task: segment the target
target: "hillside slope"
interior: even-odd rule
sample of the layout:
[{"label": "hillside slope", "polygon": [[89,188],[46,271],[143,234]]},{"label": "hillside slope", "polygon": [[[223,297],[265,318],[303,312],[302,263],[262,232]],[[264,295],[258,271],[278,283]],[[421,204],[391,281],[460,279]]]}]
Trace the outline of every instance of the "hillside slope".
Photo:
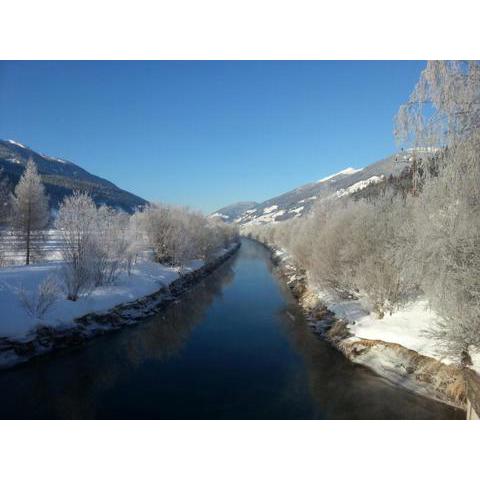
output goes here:
[{"label": "hillside slope", "polygon": [[[309,183],[275,197],[241,210],[234,214],[235,210],[230,207],[225,207],[213,213],[212,216],[219,216],[229,223],[236,223],[241,225],[271,223],[305,215],[310,211],[317,200],[329,198],[340,198],[348,195],[355,196],[362,196],[385,185],[388,181],[400,182],[410,176],[410,168],[413,157],[410,150],[399,154],[395,154],[360,169],[347,168],[337,173],[321,179],[315,182]],[[431,152],[421,152],[420,156],[431,156]]]},{"label": "hillside slope", "polygon": [[218,217],[229,223],[233,222],[235,219],[239,218],[243,215],[248,211],[254,209],[258,204],[254,201],[244,201],[235,203],[222,208],[210,215],[212,217]]},{"label": "hillside slope", "polygon": [[7,176],[12,188],[16,185],[29,159],[34,161],[41,175],[50,199],[50,206],[55,209],[65,196],[71,194],[74,189],[89,193],[97,204],[104,204],[130,212],[147,203],[144,199],[119,188],[114,184],[83,169],[72,162],[39,153],[26,146],[12,140],[0,140],[0,167],[3,171],[3,175]]}]

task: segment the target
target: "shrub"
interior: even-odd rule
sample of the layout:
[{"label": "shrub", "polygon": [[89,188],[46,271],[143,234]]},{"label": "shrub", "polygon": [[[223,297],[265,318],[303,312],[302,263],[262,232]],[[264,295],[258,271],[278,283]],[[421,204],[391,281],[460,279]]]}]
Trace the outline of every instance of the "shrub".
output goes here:
[{"label": "shrub", "polygon": [[49,276],[39,284],[38,288],[33,293],[29,293],[26,289],[22,287],[19,292],[19,299],[22,306],[31,318],[37,320],[42,320],[46,314],[52,307],[58,299],[60,295],[60,288],[57,280],[54,276]]}]

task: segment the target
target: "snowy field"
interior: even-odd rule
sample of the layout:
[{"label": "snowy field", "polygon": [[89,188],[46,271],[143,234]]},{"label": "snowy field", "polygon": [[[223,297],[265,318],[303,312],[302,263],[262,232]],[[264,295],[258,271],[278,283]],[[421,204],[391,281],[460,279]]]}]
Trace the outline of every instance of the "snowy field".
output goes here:
[{"label": "snowy field", "polygon": [[[52,229],[42,231],[42,239],[40,242],[35,237],[32,241],[33,249],[40,251],[44,261],[56,261],[60,260],[60,250],[63,244],[63,241],[58,230]],[[1,264],[6,265],[22,265],[25,261],[25,252],[20,249],[16,248],[17,240],[12,232],[7,230],[2,229],[0,232],[0,256]],[[39,243],[40,246],[35,245]]]},{"label": "snowy field", "polygon": [[[0,323],[0,337],[9,337],[15,339],[24,339],[33,328],[42,325],[57,327],[72,326],[74,319],[92,312],[97,313],[107,311],[120,304],[129,302],[153,293],[162,287],[168,285],[179,277],[178,268],[169,267],[146,260],[142,260],[132,267],[131,275],[121,273],[114,285],[98,287],[89,295],[83,296],[74,302],[67,300],[63,294],[40,321],[28,315],[19,298],[19,292],[23,289],[27,295],[34,295],[39,284],[49,276],[57,276],[62,262],[54,262],[24,266],[13,266],[0,269],[0,304],[1,308]],[[199,259],[191,262],[183,269],[183,273],[198,269],[205,263]],[[227,252],[224,250],[217,255]]]}]

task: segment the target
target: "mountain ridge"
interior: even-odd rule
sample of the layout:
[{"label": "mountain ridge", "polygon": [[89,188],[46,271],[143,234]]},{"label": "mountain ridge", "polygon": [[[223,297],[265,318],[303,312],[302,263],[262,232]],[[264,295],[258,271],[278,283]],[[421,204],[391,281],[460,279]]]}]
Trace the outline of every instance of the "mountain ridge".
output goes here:
[{"label": "mountain ridge", "polygon": [[140,197],[120,188],[110,181],[89,172],[71,161],[41,153],[15,140],[0,140],[0,168],[9,181],[12,189],[16,185],[24,170],[25,166],[29,159],[33,160],[36,165],[50,199],[50,208],[57,208],[65,196],[69,195],[75,190],[89,193],[98,205],[104,204],[115,208],[119,208],[130,213],[148,203],[147,201]]},{"label": "mountain ridge", "polygon": [[[358,169],[350,167],[316,181],[305,184],[266,200],[240,212],[236,215],[225,213],[233,206],[227,206],[212,213],[211,216],[218,216],[228,223],[235,223],[241,225],[272,223],[306,215],[310,211],[317,200],[329,198],[339,198],[351,195],[358,196],[379,187],[389,181],[403,177],[408,174],[415,153],[412,149],[396,153]],[[433,152],[418,149],[418,154],[430,157]]]}]

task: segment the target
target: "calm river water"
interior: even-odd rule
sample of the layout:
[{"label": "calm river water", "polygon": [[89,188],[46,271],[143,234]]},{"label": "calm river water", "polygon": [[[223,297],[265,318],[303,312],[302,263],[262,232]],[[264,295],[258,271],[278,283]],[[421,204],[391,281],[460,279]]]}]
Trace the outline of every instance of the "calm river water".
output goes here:
[{"label": "calm river water", "polygon": [[159,315],[130,328],[95,339],[85,346],[48,355],[7,371],[0,372],[0,418],[133,419],[435,419],[464,418],[464,413],[445,405],[415,395],[391,384],[361,366],[353,365],[311,331],[290,293],[273,274],[268,251],[255,242],[243,240],[241,249],[234,257]]}]

